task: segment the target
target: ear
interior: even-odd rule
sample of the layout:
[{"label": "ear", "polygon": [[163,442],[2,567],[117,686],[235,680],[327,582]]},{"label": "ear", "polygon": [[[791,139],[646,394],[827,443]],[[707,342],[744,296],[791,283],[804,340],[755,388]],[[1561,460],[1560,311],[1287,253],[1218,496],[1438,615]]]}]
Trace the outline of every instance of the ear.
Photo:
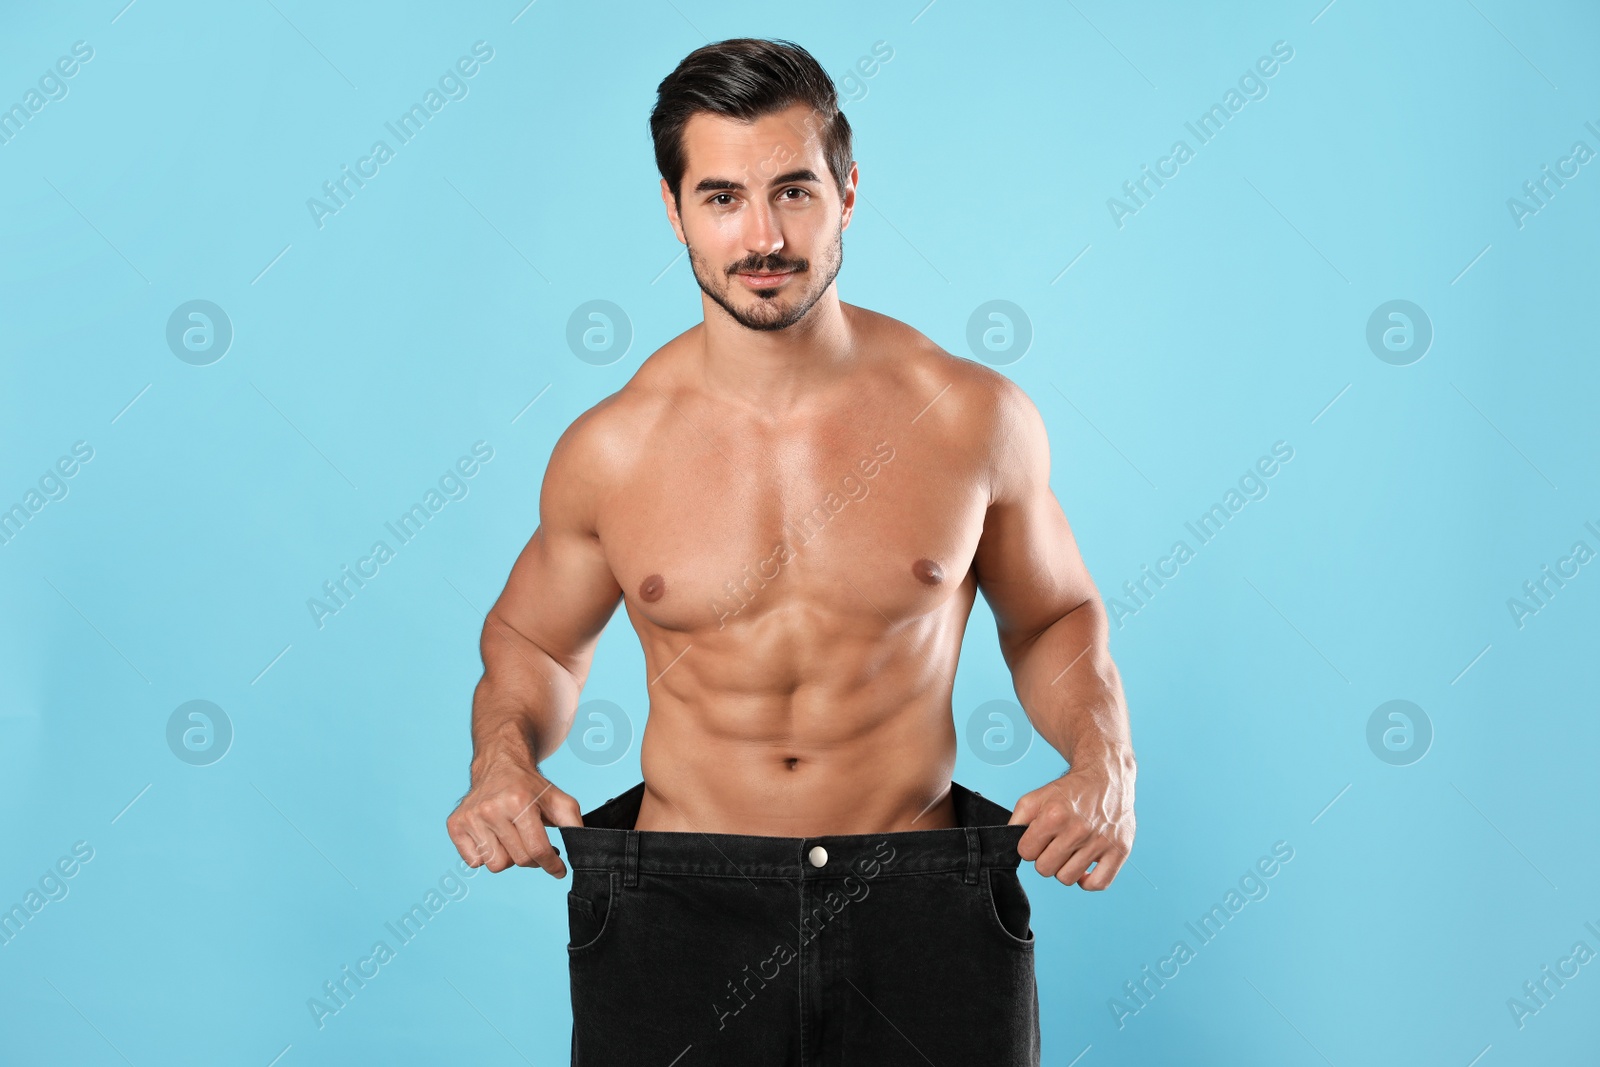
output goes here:
[{"label": "ear", "polygon": [[853,160],[846,181],[846,187],[842,201],[841,230],[847,229],[853,216],[853,211],[856,200],[856,191],[859,181],[859,172],[857,162]]},{"label": "ear", "polygon": [[679,242],[686,245],[686,239],[684,234],[680,217],[668,182],[663,177],[660,182],[662,199],[670,223]]}]

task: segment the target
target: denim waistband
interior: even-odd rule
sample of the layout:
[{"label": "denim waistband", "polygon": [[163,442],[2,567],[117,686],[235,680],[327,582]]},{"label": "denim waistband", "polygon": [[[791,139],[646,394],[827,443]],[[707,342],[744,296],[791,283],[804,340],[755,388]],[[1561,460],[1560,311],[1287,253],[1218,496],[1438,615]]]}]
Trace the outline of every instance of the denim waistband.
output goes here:
[{"label": "denim waistband", "polygon": [[1021,861],[1015,847],[1027,826],[1006,824],[1012,811],[953,781],[951,787],[957,827],[867,834],[791,837],[671,831],[637,831],[635,827],[645,786],[643,781],[583,816],[583,827],[559,827],[568,866],[575,870],[619,870],[626,885],[635,885],[638,872],[755,879],[814,880],[841,878],[883,862],[896,874],[960,871],[973,883],[983,867],[1015,869]]}]

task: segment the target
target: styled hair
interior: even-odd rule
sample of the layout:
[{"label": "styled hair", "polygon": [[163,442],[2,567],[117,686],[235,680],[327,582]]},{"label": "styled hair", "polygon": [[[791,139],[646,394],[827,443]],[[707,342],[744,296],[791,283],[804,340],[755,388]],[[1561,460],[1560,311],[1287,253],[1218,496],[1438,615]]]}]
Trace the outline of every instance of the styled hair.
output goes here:
[{"label": "styled hair", "polygon": [[735,38],[709,44],[690,52],[659,85],[649,122],[657,167],[678,202],[687,165],[682,133],[691,116],[701,111],[748,122],[802,102],[820,114],[824,157],[843,198],[852,159],[852,128],[839,108],[835,83],[806,49],[790,41],[750,38]]}]

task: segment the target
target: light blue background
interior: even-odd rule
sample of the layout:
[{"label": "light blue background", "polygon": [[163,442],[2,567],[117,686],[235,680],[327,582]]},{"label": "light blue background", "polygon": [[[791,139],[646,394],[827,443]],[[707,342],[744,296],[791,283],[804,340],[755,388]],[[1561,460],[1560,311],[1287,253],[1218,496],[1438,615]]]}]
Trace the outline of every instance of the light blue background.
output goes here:
[{"label": "light blue background", "polygon": [[[306,1005],[453,865],[443,820],[465,788],[479,622],[537,521],[537,488],[557,434],[699,315],[698,292],[663,215],[645,123],[658,79],[705,40],[753,34],[799,40],[839,79],[880,40],[895,54],[849,95],[864,200],[847,235],[841,297],[911,323],[962,356],[973,309],[1000,298],[1024,308],[1035,334],[1027,355],[1005,365],[1049,422],[1055,487],[1104,596],[1114,596],[1281,439],[1295,457],[1114,636],[1141,767],[1133,863],[1100,895],[1025,876],[1033,901],[1047,1064],[1591,1064],[1600,1038],[1600,964],[1590,963],[1519,1030],[1506,1001],[1600,926],[1595,642],[1600,565],[1590,564],[1519,629],[1506,602],[1600,523],[1594,414],[1600,163],[1591,162],[1519,229],[1506,202],[1600,124],[1600,13],[1584,3],[1244,4],[709,3],[317,5],[295,0],[219,5],[113,0],[0,15],[0,105],[9,106],[80,39],[95,55],[0,151],[0,507],[10,507],[80,439],[95,455],[0,553],[0,906],[18,902],[77,840],[95,855],[0,952],[0,1059],[9,1064],[566,1063],[569,1024],[563,883],[535,871],[481,874],[320,1030]],[[615,700],[637,728],[623,759],[594,767],[562,751],[546,767],[588,809],[635,783],[645,702],[642,656],[619,610],[583,698]],[[480,439],[495,457],[340,613],[318,629],[305,604]],[[305,205],[479,39],[494,59],[322,229]],[[1280,840],[1295,858],[1121,1029],[1108,1005]],[[236,733],[222,761],[191,767],[167,748],[167,718],[193,698],[221,705]],[[1420,304],[1436,332],[1424,359],[1394,367],[1367,348],[1367,317],[1392,298]],[[236,336],[220,362],[194,367],[167,348],[168,315],[193,298],[224,307]],[[955,689],[956,718],[1013,693],[980,600]],[[1423,760],[1392,767],[1367,747],[1367,718],[1391,698],[1418,703],[1436,733]],[[634,343],[606,367],[578,360],[565,341],[568,315],[592,298],[625,308]],[[995,767],[964,748],[955,778],[1008,805],[1062,770],[1039,741],[1019,763]],[[1207,146],[1184,130],[1278,41],[1295,54]],[[1119,229],[1105,203],[1181,137],[1196,156]]]}]

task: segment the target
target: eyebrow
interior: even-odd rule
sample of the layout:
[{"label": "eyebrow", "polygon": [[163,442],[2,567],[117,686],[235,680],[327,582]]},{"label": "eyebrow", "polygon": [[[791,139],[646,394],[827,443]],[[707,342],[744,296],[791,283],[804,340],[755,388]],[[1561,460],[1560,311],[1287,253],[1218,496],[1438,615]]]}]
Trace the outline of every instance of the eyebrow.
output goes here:
[{"label": "eyebrow", "polygon": [[[746,187],[741,183],[719,178],[706,178],[698,182],[694,190],[696,194],[714,191],[743,191]],[[815,172],[807,168],[800,168],[776,176],[769,184],[774,186],[797,182],[807,182],[820,183],[820,179]]]}]

